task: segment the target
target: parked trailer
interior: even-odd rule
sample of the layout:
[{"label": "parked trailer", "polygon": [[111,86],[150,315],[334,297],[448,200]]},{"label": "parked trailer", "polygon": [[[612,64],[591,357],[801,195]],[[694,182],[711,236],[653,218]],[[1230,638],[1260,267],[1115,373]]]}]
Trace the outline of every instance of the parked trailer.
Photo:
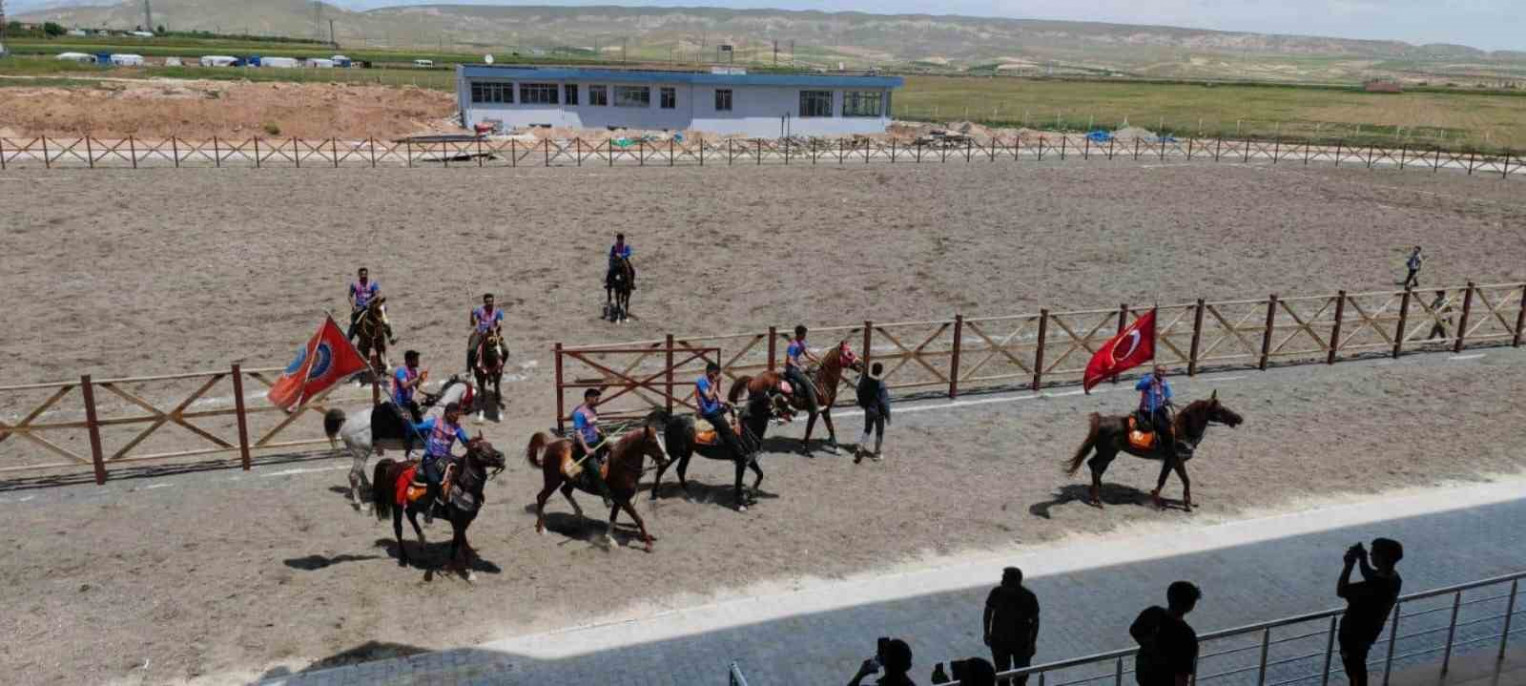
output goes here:
[{"label": "parked trailer", "polygon": [[144,57],[136,54],[110,54],[109,59],[110,63],[115,66],[144,66]]},{"label": "parked trailer", "polygon": [[259,62],[259,66],[273,68],[280,68],[287,69],[298,68],[302,65],[297,59],[284,57],[262,57]]},{"label": "parked trailer", "polygon": [[209,55],[200,57],[200,65],[203,67],[227,67],[234,66],[240,61],[237,57],[221,55]]},{"label": "parked trailer", "polygon": [[57,54],[55,59],[62,61],[70,61],[80,63],[95,63],[98,58],[94,55],[85,53],[73,52],[65,52]]}]

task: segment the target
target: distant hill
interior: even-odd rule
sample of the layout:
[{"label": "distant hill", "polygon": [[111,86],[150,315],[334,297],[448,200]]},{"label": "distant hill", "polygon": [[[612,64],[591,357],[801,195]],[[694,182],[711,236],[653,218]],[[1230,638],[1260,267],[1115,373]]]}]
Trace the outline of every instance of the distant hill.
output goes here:
[{"label": "distant hill", "polygon": [[[1526,64],[1520,53],[1493,53],[1457,45],[1414,45],[1403,42],[1227,32],[1157,26],[925,15],[883,15],[849,12],[673,8],[429,5],[353,11],[332,5],[301,0],[153,0],[154,21],[177,29],[327,38],[329,19],[343,47],[455,48],[503,54],[598,54],[618,60],[625,50],[631,59],[693,61],[718,59],[717,45],[733,45],[735,62],[771,63],[777,61],[824,67],[879,67],[1001,72],[1092,73],[1168,78],[1261,78],[1281,80],[1353,81],[1372,76],[1464,73],[1526,79]],[[23,13],[22,21],[55,21],[69,26],[131,28],[143,22],[142,0],[106,6],[81,6],[69,4]]]}]

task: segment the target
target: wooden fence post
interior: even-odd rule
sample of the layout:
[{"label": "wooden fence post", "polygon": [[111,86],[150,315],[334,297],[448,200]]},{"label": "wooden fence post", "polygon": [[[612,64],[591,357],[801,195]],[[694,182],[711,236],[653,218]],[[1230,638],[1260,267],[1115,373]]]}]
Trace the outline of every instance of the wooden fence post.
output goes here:
[{"label": "wooden fence post", "polygon": [[665,357],[666,367],[665,376],[666,398],[666,409],[670,414],[673,410],[674,378],[674,337],[670,332],[665,339],[666,344]]},{"label": "wooden fence post", "polygon": [[1066,158],[1066,148],[1068,136],[1062,133],[1061,141],[1062,139],[1061,152],[1061,159],[1063,162]]},{"label": "wooden fence post", "polygon": [[1343,139],[1337,141],[1337,148],[1335,156],[1335,165],[1333,166],[1339,167],[1341,159],[1341,152],[1343,143]]},{"label": "wooden fence post", "polygon": [[864,324],[862,351],[862,363],[867,374],[872,358],[872,340],[873,322],[867,319]]},{"label": "wooden fence post", "polygon": [[94,169],[94,162],[93,149],[91,143],[91,138],[88,134],[85,139],[87,150],[87,159],[89,169]]},{"label": "wooden fence post", "polygon": [[130,156],[133,170],[138,168],[138,160],[136,156],[135,143],[135,137],[131,135],[129,136]]},{"label": "wooden fence post", "polygon": [[1340,334],[1346,298],[1346,291],[1342,290],[1338,293],[1333,325],[1329,343],[1329,348],[1327,356],[1327,364],[1333,364],[1336,360]]},{"label": "wooden fence post", "polygon": [[1044,350],[1047,334],[1049,311],[1042,308],[1035,354],[1035,359],[1032,389],[1037,392],[1041,385],[1043,372]]},{"label": "wooden fence post", "polygon": [[[411,138],[406,140],[405,141],[405,151],[406,167],[411,169],[413,166],[413,156],[411,150]],[[511,139],[511,148],[514,143]]]},{"label": "wooden fence post", "polygon": [[106,471],[104,463],[97,412],[93,391],[93,387],[90,375],[86,374],[81,376],[81,390],[85,405],[87,427],[91,449],[95,481],[99,486],[106,482]]},{"label": "wooden fence post", "polygon": [[46,136],[42,136],[41,138],[44,160],[46,169],[51,169],[51,159],[49,155]]},{"label": "wooden fence post", "polygon": [[[334,168],[339,168],[339,159],[337,153],[337,138],[330,138],[331,148],[331,156]],[[480,138],[478,141],[479,167],[481,158],[480,153]]]},{"label": "wooden fence post", "polygon": [[254,136],[254,148],[256,167],[260,168],[262,164],[259,147],[259,136]]},{"label": "wooden fence post", "polygon": [[374,137],[368,136],[367,140],[370,163],[371,168],[376,168],[375,143]]},{"label": "wooden fence post", "polygon": [[1463,307],[1456,332],[1456,340],[1454,344],[1454,354],[1459,353],[1463,350],[1465,341],[1464,340],[1467,330],[1468,321],[1470,317],[1471,307],[1475,286],[1474,282],[1469,281],[1467,285],[1465,293]]},{"label": "wooden fence post", "polygon": [[0,170],[5,170],[7,167],[7,162],[4,149],[4,141],[3,137],[0,137]]},{"label": "wooden fence post", "polygon": [[180,168],[180,157],[178,151],[178,138],[172,135],[172,153],[174,161],[174,166],[176,169]]},{"label": "wooden fence post", "polygon": [[1406,331],[1408,309],[1413,293],[1411,289],[1407,287],[1403,294],[1401,301],[1401,306],[1394,339],[1394,343],[1392,353],[1392,358],[1398,358],[1402,352],[1402,348]]},{"label": "wooden fence post", "polygon": [[1278,298],[1276,294],[1272,294],[1269,298],[1261,353],[1259,360],[1258,366],[1260,370],[1265,370],[1268,365],[1270,350],[1273,334],[1275,316],[1278,302]]},{"label": "wooden fence post", "polygon": [[296,169],[301,169],[300,164],[302,155],[301,154],[297,138],[294,135],[291,140],[293,148],[293,158]]},{"label": "wooden fence post", "polygon": [[[241,364],[233,363],[231,369],[239,442],[241,466],[244,471],[249,471],[251,467],[250,445],[248,435],[247,416],[242,379]],[[375,376],[373,372],[373,395],[375,395]]]},{"label": "wooden fence post", "polygon": [[1522,286],[1521,303],[1515,325],[1515,329],[1512,341],[1512,347],[1520,347],[1523,336],[1523,327],[1526,327],[1526,285]]},{"label": "wooden fence post", "polygon": [[560,434],[565,431],[563,389],[563,370],[562,345],[559,341],[554,347],[554,362],[557,417],[557,430]]},{"label": "wooden fence post", "polygon": [[220,147],[218,138],[214,135],[213,139],[214,151],[214,163],[216,168],[220,168],[221,164]]},{"label": "wooden fence post", "polygon": [[1197,373],[1198,356],[1200,348],[1202,326],[1205,307],[1205,299],[1199,298],[1196,303],[1195,307],[1193,331],[1190,344],[1188,374],[1193,377]]},{"label": "wooden fence post", "polygon": [[770,326],[768,332],[768,342],[767,349],[768,353],[767,368],[768,371],[775,371],[776,367],[777,338],[777,330],[776,326]]},{"label": "wooden fence post", "polygon": [[963,318],[962,314],[956,314],[954,325],[953,340],[953,346],[950,367],[950,383],[949,398],[956,398],[958,394],[959,371],[962,349],[962,338]]}]

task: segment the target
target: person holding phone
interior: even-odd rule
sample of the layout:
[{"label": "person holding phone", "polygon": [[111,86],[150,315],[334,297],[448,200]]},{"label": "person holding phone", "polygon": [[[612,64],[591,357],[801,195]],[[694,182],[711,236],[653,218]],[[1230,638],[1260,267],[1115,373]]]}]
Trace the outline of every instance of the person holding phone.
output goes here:
[{"label": "person holding phone", "polygon": [[[1372,541],[1370,554],[1359,542],[1345,552],[1343,570],[1338,582],[1337,596],[1347,601],[1347,608],[1341,619],[1337,636],[1344,669],[1352,686],[1367,686],[1367,658],[1371,648],[1381,634],[1400,593],[1402,581],[1394,566],[1403,558],[1403,546],[1393,539],[1379,538]],[[1363,581],[1354,583],[1350,579],[1352,571],[1359,566]]]},{"label": "person holding phone", "polygon": [[915,682],[910,679],[909,674],[912,667],[912,651],[904,640],[881,638],[876,656],[864,661],[860,669],[849,683],[849,686],[860,686],[864,679],[883,671],[883,673],[874,684],[878,686],[915,686]]}]

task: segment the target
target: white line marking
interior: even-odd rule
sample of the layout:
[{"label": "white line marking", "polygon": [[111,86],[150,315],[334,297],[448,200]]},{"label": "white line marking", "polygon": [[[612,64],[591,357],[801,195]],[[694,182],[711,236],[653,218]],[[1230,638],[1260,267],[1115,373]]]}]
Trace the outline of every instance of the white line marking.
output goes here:
[{"label": "white line marking", "polygon": [[331,467],[307,468],[296,468],[266,473],[258,474],[262,477],[275,477],[311,473],[342,470],[350,468],[343,466],[329,466]]},{"label": "white line marking", "polygon": [[143,490],[149,490],[168,487],[173,485],[168,483],[159,483],[155,484],[151,484],[144,487]]},{"label": "white line marking", "polygon": [[13,500],[7,499],[0,499],[0,504],[17,504],[29,501],[36,497],[32,495],[28,495]]},{"label": "white line marking", "polygon": [[1458,361],[1476,359],[1485,357],[1486,354],[1481,353],[1479,354],[1453,356],[1448,359],[1451,361]]}]

